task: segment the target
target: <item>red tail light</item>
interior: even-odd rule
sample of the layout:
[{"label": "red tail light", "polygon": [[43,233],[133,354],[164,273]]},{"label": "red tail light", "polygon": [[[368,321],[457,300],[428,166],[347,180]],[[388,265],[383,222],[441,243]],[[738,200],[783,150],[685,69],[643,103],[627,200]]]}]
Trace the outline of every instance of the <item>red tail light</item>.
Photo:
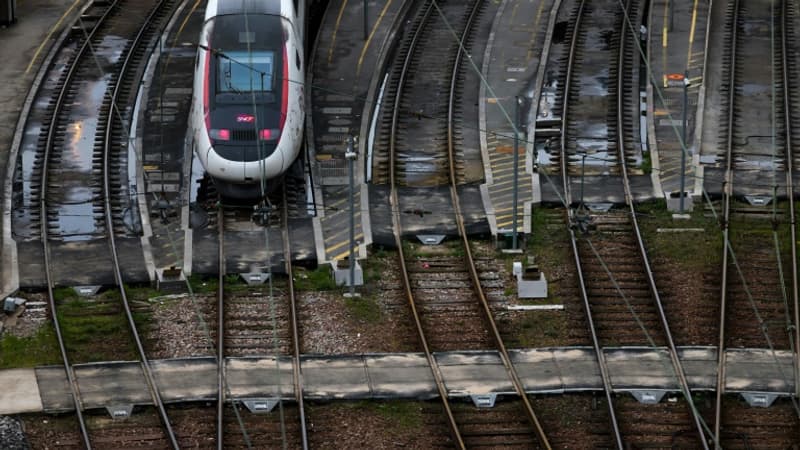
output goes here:
[{"label": "red tail light", "polygon": [[230,141],[230,130],[226,129],[210,129],[209,132],[209,136],[213,139],[217,140]]},{"label": "red tail light", "polygon": [[259,133],[259,138],[264,141],[277,140],[280,135],[280,129],[261,129]]}]

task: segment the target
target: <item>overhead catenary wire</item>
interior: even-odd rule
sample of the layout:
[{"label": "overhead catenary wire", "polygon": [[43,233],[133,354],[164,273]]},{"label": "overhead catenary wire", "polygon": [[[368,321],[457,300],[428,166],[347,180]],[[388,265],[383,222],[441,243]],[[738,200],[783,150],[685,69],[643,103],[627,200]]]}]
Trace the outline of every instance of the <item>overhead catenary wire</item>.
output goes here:
[{"label": "overhead catenary wire", "polygon": [[[704,191],[703,193],[703,197],[711,204],[712,215],[713,213],[716,217],[716,212],[714,207],[712,203],[708,193]],[[547,176],[546,173],[546,171],[545,171],[541,173],[544,173],[546,177]],[[648,68],[648,73],[650,73],[649,66]],[[682,151],[686,151],[685,147]],[[509,122],[513,124],[513,121],[511,121]],[[661,98],[663,102],[663,97],[661,97]],[[659,84],[655,83],[656,86]],[[366,211],[365,208],[364,211]]]}]

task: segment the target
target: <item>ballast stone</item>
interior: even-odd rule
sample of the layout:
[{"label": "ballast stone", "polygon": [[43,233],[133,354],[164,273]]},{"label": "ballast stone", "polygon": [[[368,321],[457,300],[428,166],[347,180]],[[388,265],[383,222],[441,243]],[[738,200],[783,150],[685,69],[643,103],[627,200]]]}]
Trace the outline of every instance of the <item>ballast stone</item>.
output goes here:
[{"label": "ballast stone", "polygon": [[14,418],[7,416],[0,416],[0,443],[2,443],[2,448],[6,450],[30,450],[30,446],[26,438],[22,429],[22,425],[20,421]]}]

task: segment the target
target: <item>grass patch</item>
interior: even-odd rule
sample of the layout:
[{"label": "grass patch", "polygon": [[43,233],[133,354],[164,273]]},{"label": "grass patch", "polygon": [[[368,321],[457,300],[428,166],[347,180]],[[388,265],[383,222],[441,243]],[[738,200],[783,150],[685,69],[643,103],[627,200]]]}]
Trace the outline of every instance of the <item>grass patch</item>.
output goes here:
[{"label": "grass patch", "polygon": [[54,328],[48,323],[40,328],[36,335],[24,338],[20,338],[6,333],[0,340],[0,368],[4,369],[24,367],[32,367],[40,365],[45,365],[58,364],[62,362]]},{"label": "grass patch", "polygon": [[[655,201],[645,202],[636,206],[637,216],[646,246],[651,257],[660,257],[665,258],[690,270],[717,266],[721,260],[723,245],[722,234],[716,221],[710,217],[705,217],[702,206],[698,205],[690,215],[690,219],[677,221],[672,218],[672,212],[667,210],[666,203],[662,198]],[[698,228],[704,231],[670,232],[658,232],[658,228]]]},{"label": "grass patch", "polygon": [[56,302],[71,300],[78,299],[79,297],[78,293],[71,287],[62,287],[53,289],[53,297]]},{"label": "grass patch", "polygon": [[539,347],[558,346],[563,344],[567,337],[567,322],[566,317],[563,311],[534,311],[525,313],[523,317],[518,323],[518,338],[520,347]]},{"label": "grass patch", "polygon": [[647,151],[642,152],[643,159],[639,168],[644,174],[648,175],[652,173],[652,163],[651,152]]},{"label": "grass patch", "polygon": [[362,322],[373,323],[379,322],[382,317],[380,306],[372,296],[363,296],[358,298],[345,298],[345,304],[348,311],[358,320]]},{"label": "grass patch", "polygon": [[[131,336],[127,321],[119,302],[112,302],[92,301],[81,299],[72,299],[58,306],[58,315],[66,347],[71,360],[75,363],[114,360],[132,360],[138,358]],[[134,320],[141,333],[145,331],[147,314],[133,313]]]},{"label": "grass patch", "polygon": [[126,292],[127,297],[128,296],[129,300],[147,302],[149,299],[163,295],[164,294],[155,289],[151,287],[147,286],[141,286],[133,287],[125,286]]},{"label": "grass patch", "polygon": [[218,277],[208,277],[200,275],[192,274],[189,278],[189,283],[192,289],[195,294],[203,294],[216,293],[218,289]]},{"label": "grass patch", "polygon": [[375,403],[374,402],[366,403],[368,407],[372,407],[381,416],[395,424],[400,428],[405,429],[412,429],[420,427],[422,424],[421,408],[415,403],[406,401],[388,401]]},{"label": "grass patch", "polygon": [[[251,286],[238,274],[229,274],[224,276],[223,281],[224,285],[224,289],[226,293],[239,293],[246,292],[251,290]],[[274,279],[274,273],[273,276]]]},{"label": "grass patch", "polygon": [[335,290],[339,288],[336,284],[328,265],[322,265],[313,270],[308,270],[301,267],[295,267],[293,270],[293,276],[295,287],[298,291],[328,291]]},{"label": "grass patch", "polygon": [[461,239],[444,240],[441,245],[425,245],[417,241],[407,240],[403,240],[403,249],[406,258],[415,257],[423,258],[438,257],[464,257],[465,251]]}]

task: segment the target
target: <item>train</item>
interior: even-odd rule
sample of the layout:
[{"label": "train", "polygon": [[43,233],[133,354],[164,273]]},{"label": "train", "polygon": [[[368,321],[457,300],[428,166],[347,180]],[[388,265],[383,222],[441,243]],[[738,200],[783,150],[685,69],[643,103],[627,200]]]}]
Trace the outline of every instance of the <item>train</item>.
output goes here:
[{"label": "train", "polygon": [[304,100],[304,44],[294,0],[208,0],[195,63],[190,121],[192,149],[217,190],[223,197],[239,199],[257,198],[274,189],[298,157],[302,146],[305,115]]}]

